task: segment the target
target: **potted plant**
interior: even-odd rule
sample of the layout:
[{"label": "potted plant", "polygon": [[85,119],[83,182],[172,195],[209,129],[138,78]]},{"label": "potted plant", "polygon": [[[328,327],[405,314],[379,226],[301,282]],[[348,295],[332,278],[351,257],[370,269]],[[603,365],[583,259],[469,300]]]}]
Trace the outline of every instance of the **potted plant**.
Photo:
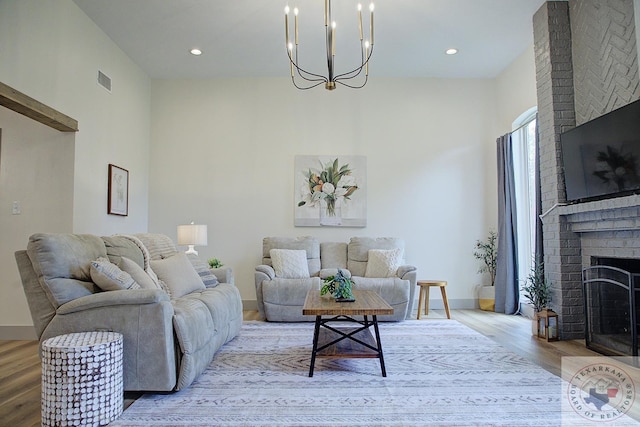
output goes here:
[{"label": "potted plant", "polygon": [[355,301],[352,291],[353,282],[350,277],[346,277],[341,269],[338,269],[336,275],[327,277],[324,281],[320,291],[321,295],[329,293],[335,298],[337,302],[351,302]]},{"label": "potted plant", "polygon": [[536,261],[531,271],[523,288],[525,298],[526,298],[533,307],[534,311],[533,320],[532,331],[534,335],[537,335],[537,329],[539,314],[542,310],[546,309],[551,301],[551,293],[550,284],[545,280],[543,264],[541,261]]},{"label": "potted plant", "polygon": [[479,274],[489,273],[490,281],[490,285],[486,285],[480,286],[478,292],[480,309],[487,311],[495,311],[495,283],[497,259],[497,233],[494,231],[490,231],[487,239],[483,241],[477,240],[475,246],[474,257],[482,262],[478,270]]},{"label": "potted plant", "polygon": [[212,258],[208,260],[208,264],[209,264],[211,269],[216,269],[221,267],[224,265],[219,259],[215,258]]}]

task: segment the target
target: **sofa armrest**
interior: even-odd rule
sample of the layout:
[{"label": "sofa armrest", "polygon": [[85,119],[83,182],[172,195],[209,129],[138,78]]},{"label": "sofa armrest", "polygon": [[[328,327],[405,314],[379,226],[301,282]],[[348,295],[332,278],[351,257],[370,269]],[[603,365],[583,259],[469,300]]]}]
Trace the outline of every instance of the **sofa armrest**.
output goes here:
[{"label": "sofa armrest", "polygon": [[177,379],[175,345],[172,319],[174,314],[174,310],[167,294],[160,290],[141,289],[103,292],[73,300],[59,307],[55,316],[44,330],[41,341],[57,335],[88,331],[109,331],[121,333],[124,337],[123,354],[123,379],[125,391],[147,390],[152,391],[170,391],[174,389]]},{"label": "sofa armrest", "polygon": [[78,298],[68,302],[62,305],[57,309],[56,314],[63,315],[101,307],[125,305],[134,305],[153,304],[162,301],[169,301],[169,297],[163,290],[145,289],[138,289],[134,290],[122,290],[102,292]]},{"label": "sofa armrest", "polygon": [[265,314],[262,287],[263,282],[273,280],[275,277],[275,271],[271,266],[265,265],[256,266],[254,275],[255,279],[256,298],[257,306],[258,311],[261,318],[264,319],[266,318]]},{"label": "sofa armrest", "polygon": [[221,267],[219,268],[211,269],[211,272],[215,275],[218,280],[218,282],[223,283],[234,284],[234,280],[233,269],[230,267]]},{"label": "sofa armrest", "polygon": [[414,303],[415,297],[415,291],[417,279],[417,267],[410,265],[403,265],[398,268],[397,273],[398,277],[404,280],[408,280],[410,284],[410,299],[407,314],[407,319],[409,319],[411,315]]},{"label": "sofa armrest", "polygon": [[259,265],[255,267],[256,273],[256,278],[257,276],[258,278],[257,273],[261,273],[265,275],[266,277],[261,280],[271,280],[275,278],[275,271],[272,266],[264,265]]},{"label": "sofa armrest", "polygon": [[397,276],[400,278],[405,279],[409,279],[404,277],[406,275],[411,272],[416,271],[417,271],[417,267],[410,265],[403,265],[398,268],[397,272]]}]

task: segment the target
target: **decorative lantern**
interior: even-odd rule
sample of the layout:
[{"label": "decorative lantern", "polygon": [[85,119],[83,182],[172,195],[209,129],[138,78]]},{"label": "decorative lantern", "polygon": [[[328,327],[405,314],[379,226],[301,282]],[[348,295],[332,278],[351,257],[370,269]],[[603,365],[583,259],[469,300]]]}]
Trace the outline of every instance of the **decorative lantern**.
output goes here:
[{"label": "decorative lantern", "polygon": [[544,309],[537,313],[537,337],[543,339],[547,341],[555,341],[559,340],[558,321],[558,315],[553,311],[549,309]]}]

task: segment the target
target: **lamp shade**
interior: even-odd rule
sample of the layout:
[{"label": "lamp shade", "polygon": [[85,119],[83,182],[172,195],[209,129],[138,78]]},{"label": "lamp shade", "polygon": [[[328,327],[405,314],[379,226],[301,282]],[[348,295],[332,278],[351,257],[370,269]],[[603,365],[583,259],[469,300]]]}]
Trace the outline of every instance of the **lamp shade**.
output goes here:
[{"label": "lamp shade", "polygon": [[192,224],[183,225],[179,225],[177,229],[177,237],[179,245],[183,245],[206,246],[208,242],[207,241],[207,225],[201,225],[192,223]]}]

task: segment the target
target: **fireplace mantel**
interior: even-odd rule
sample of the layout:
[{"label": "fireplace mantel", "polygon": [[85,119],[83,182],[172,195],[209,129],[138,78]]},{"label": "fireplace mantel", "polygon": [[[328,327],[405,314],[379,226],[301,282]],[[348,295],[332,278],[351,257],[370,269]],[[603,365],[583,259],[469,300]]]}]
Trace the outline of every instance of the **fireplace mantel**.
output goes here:
[{"label": "fireplace mantel", "polygon": [[556,209],[557,215],[564,218],[569,225],[570,231],[577,233],[600,231],[611,231],[640,230],[640,195],[635,194],[628,196],[588,202],[563,205],[558,205],[541,216],[544,222],[544,217]]}]

